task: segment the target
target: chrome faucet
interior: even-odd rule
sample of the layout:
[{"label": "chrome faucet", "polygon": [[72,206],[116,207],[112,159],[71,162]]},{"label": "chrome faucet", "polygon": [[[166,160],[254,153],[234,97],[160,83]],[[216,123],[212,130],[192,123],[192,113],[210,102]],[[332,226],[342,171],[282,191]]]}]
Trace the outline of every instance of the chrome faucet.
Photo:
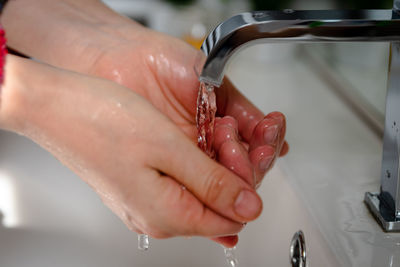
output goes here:
[{"label": "chrome faucet", "polygon": [[241,49],[247,46],[260,42],[391,42],[391,63],[389,71],[388,89],[387,94],[382,166],[381,173],[381,187],[379,193],[366,193],[364,201],[372,213],[385,231],[400,231],[400,143],[400,10],[400,0],[395,0],[393,10],[364,10],[342,11],[333,10],[317,11],[296,11],[289,9],[281,11],[260,11],[244,13],[235,16],[217,26],[206,39],[201,48],[207,57],[200,76],[200,81],[219,87],[223,81],[225,68],[231,57]]}]

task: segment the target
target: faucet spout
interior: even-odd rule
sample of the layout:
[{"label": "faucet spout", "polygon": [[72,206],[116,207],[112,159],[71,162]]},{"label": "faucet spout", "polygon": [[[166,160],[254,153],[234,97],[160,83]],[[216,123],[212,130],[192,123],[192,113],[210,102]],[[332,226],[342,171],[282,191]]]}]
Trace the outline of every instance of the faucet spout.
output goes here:
[{"label": "faucet spout", "polygon": [[281,11],[258,11],[239,14],[218,25],[205,40],[201,48],[207,58],[200,77],[200,81],[208,83],[218,87],[222,84],[225,68],[230,58],[240,49],[259,42],[348,42],[353,41],[367,42],[400,41],[400,17],[396,11],[390,10],[363,10],[341,11],[334,10],[314,11],[304,11],[285,10]]}]

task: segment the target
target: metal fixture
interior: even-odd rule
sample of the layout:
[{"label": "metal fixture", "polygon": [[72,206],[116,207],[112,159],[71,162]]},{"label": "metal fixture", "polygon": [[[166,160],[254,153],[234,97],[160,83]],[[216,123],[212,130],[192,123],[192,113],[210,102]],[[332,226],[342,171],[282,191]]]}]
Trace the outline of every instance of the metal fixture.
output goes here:
[{"label": "metal fixture", "polygon": [[381,189],[379,193],[366,193],[364,201],[385,231],[400,231],[400,180],[399,175],[400,135],[399,131],[400,125],[400,10],[400,0],[395,0],[393,10],[364,10],[342,11],[331,10],[317,11],[295,11],[291,10],[277,11],[260,11],[244,13],[235,16],[220,24],[207,38],[203,43],[202,50],[207,57],[200,76],[200,81],[219,87],[223,81],[225,67],[231,57],[241,49],[249,45],[259,42],[364,42],[391,42],[391,60],[387,95],[382,167],[381,176]]},{"label": "metal fixture", "polygon": [[304,233],[300,230],[299,231],[295,233],[292,239],[290,247],[290,262],[292,267],[306,267],[307,265],[307,260],[306,245]]}]

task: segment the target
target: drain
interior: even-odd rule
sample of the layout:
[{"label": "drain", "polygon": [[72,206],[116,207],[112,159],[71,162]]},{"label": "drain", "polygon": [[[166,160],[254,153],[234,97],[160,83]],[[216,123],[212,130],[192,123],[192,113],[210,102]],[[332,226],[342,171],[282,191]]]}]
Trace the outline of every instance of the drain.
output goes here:
[{"label": "drain", "polygon": [[290,247],[290,260],[292,267],[306,267],[307,261],[305,237],[303,232],[300,229],[299,231],[295,233],[292,239]]}]

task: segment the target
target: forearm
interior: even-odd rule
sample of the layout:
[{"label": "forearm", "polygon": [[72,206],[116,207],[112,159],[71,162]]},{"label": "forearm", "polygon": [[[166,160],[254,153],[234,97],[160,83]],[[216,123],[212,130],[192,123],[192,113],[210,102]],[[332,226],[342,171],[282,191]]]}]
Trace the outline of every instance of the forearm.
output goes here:
[{"label": "forearm", "polygon": [[12,48],[22,53],[57,66],[85,73],[104,51],[106,45],[110,46],[126,36],[128,30],[130,36],[140,32],[141,26],[111,10],[98,0],[10,0],[6,6],[1,17],[1,21],[7,33],[8,45]]},{"label": "forearm", "polygon": [[[29,60],[14,56],[8,55],[6,61],[4,83],[1,90],[0,117],[0,128],[24,134],[27,126],[38,120],[37,115],[46,116],[50,110],[45,110],[55,99],[54,95],[50,95],[57,92],[49,84],[57,84],[56,76],[53,76],[49,67]],[[44,118],[43,122],[48,121]]]}]

